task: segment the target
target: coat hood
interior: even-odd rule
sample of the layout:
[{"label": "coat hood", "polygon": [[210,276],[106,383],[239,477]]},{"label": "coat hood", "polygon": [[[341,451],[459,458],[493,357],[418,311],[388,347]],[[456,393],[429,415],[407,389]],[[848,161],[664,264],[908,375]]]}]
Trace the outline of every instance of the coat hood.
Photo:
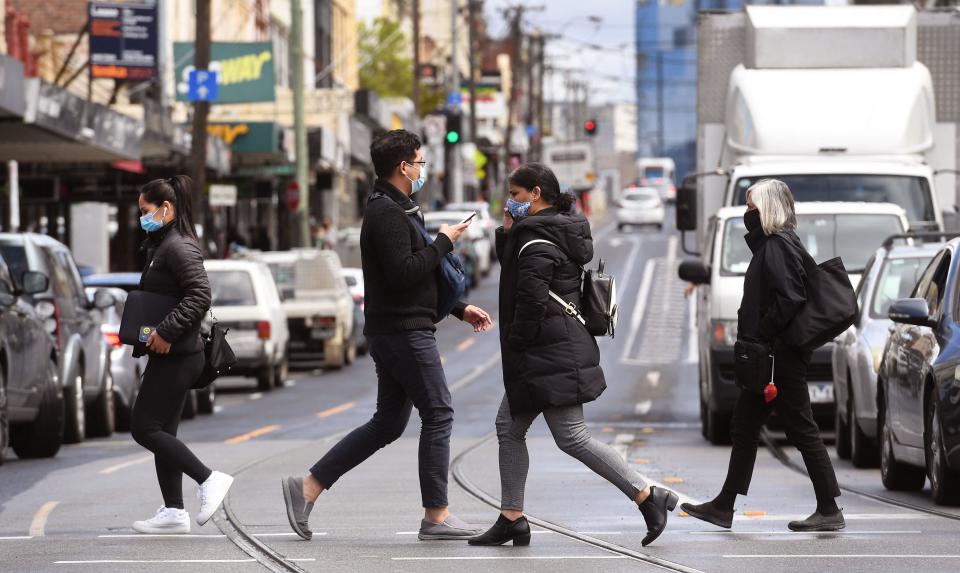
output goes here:
[{"label": "coat hood", "polygon": [[514,232],[523,232],[555,243],[569,256],[571,260],[583,267],[593,259],[593,244],[589,222],[582,214],[574,212],[561,213],[556,208],[549,208],[520,220],[514,227]]}]

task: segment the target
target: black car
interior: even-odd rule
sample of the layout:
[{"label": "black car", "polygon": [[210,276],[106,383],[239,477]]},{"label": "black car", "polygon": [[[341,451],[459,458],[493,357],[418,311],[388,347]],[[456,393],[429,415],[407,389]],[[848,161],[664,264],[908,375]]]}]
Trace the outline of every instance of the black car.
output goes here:
[{"label": "black car", "polygon": [[889,316],[894,323],[885,348],[878,376],[878,420],[881,439],[881,473],[884,486],[892,490],[920,490],[929,477],[934,501],[938,504],[960,504],[960,299],[957,250],[960,240],[954,239],[934,257],[921,276],[908,299],[901,299],[890,305]]},{"label": "black car", "polygon": [[20,458],[53,457],[60,449],[64,428],[63,399],[58,374],[58,360],[53,340],[45,328],[43,320],[32,305],[22,299],[21,294],[31,295],[45,291],[48,287],[48,278],[39,272],[26,272],[22,278],[22,290],[15,288],[5,262],[0,257],[0,464],[2,464],[6,447],[9,443]]}]

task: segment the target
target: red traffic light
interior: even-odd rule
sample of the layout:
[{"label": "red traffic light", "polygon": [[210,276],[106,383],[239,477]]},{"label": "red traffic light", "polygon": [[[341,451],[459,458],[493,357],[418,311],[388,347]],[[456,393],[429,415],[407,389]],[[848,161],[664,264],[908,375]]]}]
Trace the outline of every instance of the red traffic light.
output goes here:
[{"label": "red traffic light", "polygon": [[584,130],[587,135],[595,135],[597,127],[595,120],[589,119],[584,122]]}]

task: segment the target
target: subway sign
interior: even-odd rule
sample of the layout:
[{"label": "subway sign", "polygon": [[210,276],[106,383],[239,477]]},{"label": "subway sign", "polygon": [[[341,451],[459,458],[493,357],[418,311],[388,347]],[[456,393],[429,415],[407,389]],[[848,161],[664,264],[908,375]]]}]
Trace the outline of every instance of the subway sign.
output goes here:
[{"label": "subway sign", "polygon": [[[275,101],[275,73],[271,42],[234,43],[216,42],[211,45],[211,60],[209,69],[218,72],[218,99],[215,103],[237,103]],[[194,69],[194,45],[190,42],[175,42],[174,47],[174,59],[176,63],[176,101],[188,101],[189,75]]]}]

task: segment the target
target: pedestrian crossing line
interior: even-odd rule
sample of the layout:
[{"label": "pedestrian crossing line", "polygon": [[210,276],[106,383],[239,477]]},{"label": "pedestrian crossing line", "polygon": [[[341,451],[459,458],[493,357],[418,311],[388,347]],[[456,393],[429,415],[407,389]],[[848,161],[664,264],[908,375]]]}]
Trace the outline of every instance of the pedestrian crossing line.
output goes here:
[{"label": "pedestrian crossing line", "polygon": [[[619,531],[578,531],[577,534],[586,535],[622,535],[623,533]],[[418,535],[420,531],[399,531],[394,534],[398,535],[407,536]],[[555,534],[556,532],[548,530],[531,530],[530,534]]]},{"label": "pedestrian crossing line", "polygon": [[113,465],[103,469],[98,472],[101,475],[108,475],[131,466],[152,461],[154,458],[153,454],[148,454],[135,458],[137,459],[130,460]]},{"label": "pedestrian crossing line", "polygon": [[[894,521],[899,520],[914,520],[929,519],[930,516],[912,513],[894,513],[872,514],[850,514],[844,513],[844,518],[846,521],[859,520]],[[766,515],[753,517],[741,514],[734,515],[734,521],[789,521],[805,519],[810,516],[807,514],[796,514]]]},{"label": "pedestrian crossing line", "polygon": [[765,558],[774,559],[836,559],[843,558],[847,559],[851,558],[856,559],[960,559],[960,554],[723,554],[723,558],[739,559],[750,558],[761,559]]},{"label": "pedestrian crossing line", "polygon": [[225,443],[233,445],[245,442],[272,432],[279,430],[282,426],[274,424],[262,427],[246,433],[225,440]]},{"label": "pedestrian crossing line", "polygon": [[317,418],[324,418],[332,416],[349,410],[356,406],[356,402],[348,402],[343,404],[327,409],[317,413]]},{"label": "pedestrian crossing line", "polygon": [[391,560],[396,561],[473,561],[502,560],[569,560],[620,559],[629,559],[624,555],[596,555],[592,556],[586,555],[546,556],[502,556],[478,555],[476,556],[435,556],[413,557],[392,557]]},{"label": "pedestrian crossing line", "polygon": [[44,503],[34,516],[29,531],[29,535],[33,537],[43,537],[45,534],[45,527],[49,516],[59,504],[59,501],[49,501]]},{"label": "pedestrian crossing line", "polygon": [[[255,563],[258,561],[250,557],[245,559],[154,559],[150,560],[146,559],[142,560],[118,559],[82,560],[68,560],[54,561],[53,564],[64,565],[107,564],[219,564],[228,564]],[[316,558],[287,558],[286,561],[291,562],[315,562]]]},{"label": "pedestrian crossing line", "polygon": [[[740,535],[785,536],[796,538],[806,534],[815,539],[822,535],[824,532],[804,532],[782,531],[740,531],[719,530],[715,531],[688,531],[687,533],[691,535],[713,535],[736,536]],[[828,533],[831,535],[852,536],[861,535],[900,535],[923,534],[922,530],[891,530],[861,531],[844,530]]]},{"label": "pedestrian crossing line", "polygon": [[475,344],[476,340],[473,338],[467,338],[461,342],[456,347],[457,351],[461,352],[465,351],[470,348]]},{"label": "pedestrian crossing line", "polygon": [[17,540],[29,540],[35,538],[31,534],[26,536],[0,536],[0,541]]},{"label": "pedestrian crossing line", "polygon": [[[226,538],[226,534],[153,534],[131,533],[129,534],[102,534],[97,536],[98,538],[109,539],[141,538],[146,539],[181,538],[184,539],[221,539]],[[291,532],[266,533],[252,534],[256,537],[294,537],[298,534]],[[313,532],[313,536],[323,536],[329,534],[326,532]]]}]

